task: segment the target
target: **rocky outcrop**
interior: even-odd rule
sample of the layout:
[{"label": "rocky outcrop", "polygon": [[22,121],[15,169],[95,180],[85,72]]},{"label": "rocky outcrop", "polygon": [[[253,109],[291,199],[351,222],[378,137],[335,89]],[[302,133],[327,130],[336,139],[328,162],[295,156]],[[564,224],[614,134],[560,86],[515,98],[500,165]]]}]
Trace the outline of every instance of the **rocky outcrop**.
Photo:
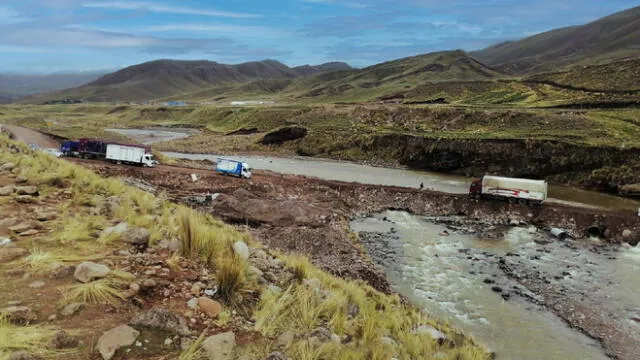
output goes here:
[{"label": "rocky outcrop", "polygon": [[266,134],[260,142],[265,145],[279,144],[279,145],[285,142],[300,139],[306,137],[308,130],[302,127],[285,127],[273,131]]}]

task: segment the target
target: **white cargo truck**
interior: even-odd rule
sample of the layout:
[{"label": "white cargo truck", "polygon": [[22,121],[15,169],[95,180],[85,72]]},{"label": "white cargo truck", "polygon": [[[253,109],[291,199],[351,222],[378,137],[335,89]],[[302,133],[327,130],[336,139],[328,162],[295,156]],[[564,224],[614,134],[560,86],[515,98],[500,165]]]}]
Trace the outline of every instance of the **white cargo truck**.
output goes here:
[{"label": "white cargo truck", "polygon": [[122,163],[136,165],[141,165],[147,167],[153,167],[158,163],[150,152],[146,148],[137,146],[113,144],[108,144],[106,148],[106,160],[120,164]]},{"label": "white cargo truck", "polygon": [[474,180],[470,187],[469,194],[476,198],[492,198],[506,200],[513,203],[517,202],[521,204],[539,204],[543,202],[547,199],[548,185],[546,181],[542,180],[537,180],[490,176],[484,176],[483,178]]},{"label": "white cargo truck", "polygon": [[216,164],[216,172],[225,175],[230,175],[248,179],[252,177],[250,166],[246,163],[238,161],[218,158]]}]

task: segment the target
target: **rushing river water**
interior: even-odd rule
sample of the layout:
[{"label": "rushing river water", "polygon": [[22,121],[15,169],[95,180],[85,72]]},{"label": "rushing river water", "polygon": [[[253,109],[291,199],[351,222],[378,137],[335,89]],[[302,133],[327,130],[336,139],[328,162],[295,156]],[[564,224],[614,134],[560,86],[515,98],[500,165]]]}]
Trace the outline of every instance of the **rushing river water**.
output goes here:
[{"label": "rushing river water", "polygon": [[[284,158],[278,157],[225,155],[205,154],[192,154],[169,152],[165,152],[165,156],[195,160],[206,160],[215,161],[219,157],[229,158],[249,163],[253,169],[273,171],[279,173],[309,176],[323,179],[377,185],[384,185],[417,188],[422,183],[425,188],[448,193],[461,194],[467,193],[471,179],[463,176],[452,175],[430,172],[376,167],[347,162],[343,162],[303,157]],[[634,211],[640,208],[640,202],[595,192],[581,190],[569,187],[549,186],[549,202],[576,205]],[[173,139],[188,137],[190,133],[169,129],[108,129],[131,137],[146,144]]]},{"label": "rushing river water", "polygon": [[[559,272],[566,266],[573,269],[572,276],[562,280],[563,285],[578,292],[583,291],[596,299],[602,297],[603,307],[614,316],[619,316],[622,326],[629,326],[626,331],[636,331],[640,337],[640,327],[635,327],[629,319],[640,304],[640,295],[637,290],[637,275],[640,268],[640,249],[627,250],[612,264],[606,257],[590,253],[587,249],[576,252],[555,244],[545,245],[552,250],[541,257],[534,239],[546,235],[525,227],[510,228],[501,239],[484,239],[469,235],[453,233],[448,236],[440,235],[446,228],[430,219],[401,212],[391,211],[373,217],[356,220],[351,223],[352,230],[358,232],[374,261],[384,268],[388,278],[398,292],[406,296],[415,304],[424,308],[428,314],[451,324],[476,338],[497,354],[497,359],[532,360],[601,359],[606,358],[598,343],[570,327],[550,312],[515,295],[506,302],[484,279],[490,279],[507,290],[517,285],[498,270],[497,259],[516,252],[523,258],[537,259],[526,262],[538,271]],[[365,234],[378,234],[368,239]]]}]

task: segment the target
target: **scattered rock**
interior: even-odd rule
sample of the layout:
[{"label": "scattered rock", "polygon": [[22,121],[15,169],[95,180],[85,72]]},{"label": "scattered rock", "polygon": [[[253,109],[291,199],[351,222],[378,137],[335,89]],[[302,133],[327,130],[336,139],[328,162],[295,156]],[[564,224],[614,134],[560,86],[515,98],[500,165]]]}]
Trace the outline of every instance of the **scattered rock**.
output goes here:
[{"label": "scattered rock", "polygon": [[140,251],[144,251],[148,247],[150,235],[149,230],[142,228],[139,227],[135,228],[131,228],[127,230],[123,235],[122,233],[122,238],[124,242],[133,246]]},{"label": "scattered rock", "polygon": [[76,267],[74,266],[64,266],[56,269],[52,271],[52,272],[49,276],[49,278],[54,279],[60,279],[68,277],[73,275],[75,271]]},{"label": "scattered rock", "polygon": [[24,232],[19,233],[19,236],[31,236],[35,235],[39,233],[39,231],[35,229],[31,229]]},{"label": "scattered rock", "polygon": [[198,305],[205,314],[211,318],[217,318],[220,313],[221,313],[222,309],[222,305],[218,302],[214,300],[204,297],[200,297],[198,300]]},{"label": "scattered rock", "polygon": [[15,201],[18,203],[25,204],[32,204],[36,202],[35,198],[31,197],[33,196],[26,195],[23,195],[15,197]]},{"label": "scattered rock", "polygon": [[249,259],[249,256],[250,252],[248,246],[242,241],[238,241],[234,243],[233,247],[234,251],[241,259],[245,260]]},{"label": "scattered rock", "polygon": [[157,286],[157,282],[155,280],[151,279],[144,279],[140,284],[141,289],[146,290],[152,289],[156,287]]},{"label": "scattered rock", "polygon": [[153,309],[136,314],[130,322],[130,325],[137,326],[142,326],[164,330],[184,336],[189,336],[191,332],[188,327],[186,319],[165,309],[157,308]]},{"label": "scattered rock", "polygon": [[36,320],[37,320],[37,316],[32,311],[29,307],[23,306],[10,306],[0,310],[0,314],[12,323],[19,325],[26,325]]},{"label": "scattered rock", "polygon": [[182,244],[180,240],[174,238],[169,241],[168,248],[171,252],[176,253],[181,252],[182,248]]},{"label": "scattered rock", "polygon": [[16,164],[11,162],[4,164],[0,166],[0,170],[2,171],[10,171],[16,168]]},{"label": "scattered rock", "polygon": [[62,316],[69,317],[74,315],[81,311],[86,306],[82,303],[72,303],[67,305],[66,305],[60,313]]},{"label": "scattered rock", "polygon": [[4,248],[0,248],[0,263],[4,263],[26,256],[29,252],[25,249],[16,247],[2,247]]},{"label": "scattered rock", "polygon": [[495,282],[496,281],[490,278],[485,278],[484,281],[485,284],[494,284]]},{"label": "scattered rock", "polygon": [[126,325],[121,325],[104,333],[98,340],[96,348],[104,360],[108,360],[112,359],[118,349],[124,347],[133,345],[138,337],[140,333],[136,330]]},{"label": "scattered rock", "polygon": [[129,285],[129,289],[135,294],[137,294],[140,290],[141,288],[139,284],[134,282]]},{"label": "scattered rock", "polygon": [[433,327],[428,325],[422,325],[418,327],[418,328],[415,332],[419,334],[426,334],[430,336],[435,340],[436,340],[441,343],[447,338],[445,334]]},{"label": "scattered rock", "polygon": [[65,331],[58,331],[54,336],[50,343],[50,346],[55,349],[67,349],[76,348],[79,344],[79,339],[71,336]]},{"label": "scattered rock", "polygon": [[289,347],[295,341],[296,333],[292,331],[285,331],[285,332],[278,336],[277,341],[276,339],[276,344],[278,348],[285,349]]},{"label": "scattered rock", "polygon": [[499,293],[500,293],[504,290],[499,286],[494,286],[490,289],[492,289],[492,291]]},{"label": "scattered rock", "polygon": [[281,352],[272,352],[263,359],[264,360],[291,360],[286,355]]},{"label": "scattered rock", "polygon": [[33,282],[28,285],[31,288],[41,288],[45,286],[47,284],[44,281],[40,280]]},{"label": "scattered rock", "polygon": [[28,182],[28,179],[26,177],[22,176],[17,176],[15,179],[15,183],[20,184],[24,184]]},{"label": "scattered rock", "polygon": [[44,211],[42,212],[38,212],[36,215],[37,220],[40,221],[49,221],[54,220],[56,219],[58,214],[56,212],[52,211]]},{"label": "scattered rock", "polygon": [[37,196],[38,194],[38,190],[36,186],[21,186],[15,188],[15,192],[19,195],[24,195]]},{"label": "scattered rock", "polygon": [[201,282],[197,282],[193,284],[191,288],[191,293],[194,295],[199,296],[202,291],[206,286],[206,285]]},{"label": "scattered rock", "polygon": [[7,196],[12,195],[14,191],[14,187],[10,185],[2,187],[0,187],[0,196]]},{"label": "scattered rock", "polygon": [[10,238],[4,237],[0,237],[0,247],[4,247],[12,245],[12,240]]},{"label": "scattered rock", "polygon": [[102,278],[108,275],[110,271],[109,267],[104,265],[86,261],[82,263],[75,268],[74,276],[79,282],[87,283],[95,279]]},{"label": "scattered rock", "polygon": [[24,222],[10,227],[9,226],[8,230],[14,233],[22,233],[27,231],[33,229],[34,225],[28,222]]},{"label": "scattered rock", "polygon": [[42,360],[44,359],[40,356],[31,354],[25,351],[18,351],[16,352],[11,353],[11,354],[8,358],[8,360]]},{"label": "scattered rock", "polygon": [[122,222],[115,226],[109,227],[108,227],[103,230],[102,231],[100,235],[102,237],[107,237],[113,235],[123,235],[128,229],[128,223],[124,222]]},{"label": "scattered rock", "polygon": [[329,330],[325,328],[319,327],[312,331],[308,340],[309,344],[312,348],[317,348],[321,347],[325,343],[332,341],[332,334]]},{"label": "scattered rock", "polygon": [[206,355],[208,360],[231,360],[236,346],[235,335],[233,332],[227,332],[208,337],[202,344],[202,347]]},{"label": "scattered rock", "polygon": [[192,310],[196,310],[198,307],[198,298],[195,298],[195,297],[191,299],[187,302],[187,307]]},{"label": "scattered rock", "polygon": [[632,231],[628,229],[624,229],[622,233],[622,237],[625,239],[627,239],[631,238],[632,234]]}]

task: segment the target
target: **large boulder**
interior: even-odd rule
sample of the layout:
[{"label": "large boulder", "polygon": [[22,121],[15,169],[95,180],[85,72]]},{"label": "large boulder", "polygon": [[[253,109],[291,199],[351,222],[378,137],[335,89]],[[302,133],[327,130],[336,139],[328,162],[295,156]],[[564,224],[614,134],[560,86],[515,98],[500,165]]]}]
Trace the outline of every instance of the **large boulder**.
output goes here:
[{"label": "large boulder", "polygon": [[25,249],[16,247],[2,247],[4,248],[0,248],[0,264],[3,263],[9,262],[16,259],[26,256],[29,252]]},{"label": "large boulder", "polygon": [[150,236],[149,230],[142,228],[136,227],[138,228],[130,228],[126,230],[122,236],[122,240],[126,243],[131,245],[140,250],[144,250],[148,247]]},{"label": "large boulder", "polygon": [[75,268],[74,276],[79,282],[87,283],[95,279],[104,278],[109,274],[110,270],[106,265],[99,264],[92,262],[87,261],[82,263]]},{"label": "large boulder", "polygon": [[104,333],[98,340],[96,348],[104,360],[108,360],[112,359],[118,349],[133,345],[140,334],[138,331],[126,325],[120,325]]},{"label": "large boulder", "polygon": [[235,335],[233,332],[225,332],[227,333],[222,333],[208,337],[202,344],[202,348],[206,355],[208,360],[229,360],[233,359],[235,347],[236,346]]},{"label": "large boulder", "polygon": [[200,297],[198,300],[198,306],[205,314],[211,318],[217,318],[222,310],[222,305],[218,302],[214,300],[210,299],[206,297]]},{"label": "large boulder", "polygon": [[142,312],[135,315],[130,322],[130,325],[135,326],[141,326],[164,330],[184,336],[189,336],[191,332],[188,327],[186,319],[165,309],[155,308]]}]

